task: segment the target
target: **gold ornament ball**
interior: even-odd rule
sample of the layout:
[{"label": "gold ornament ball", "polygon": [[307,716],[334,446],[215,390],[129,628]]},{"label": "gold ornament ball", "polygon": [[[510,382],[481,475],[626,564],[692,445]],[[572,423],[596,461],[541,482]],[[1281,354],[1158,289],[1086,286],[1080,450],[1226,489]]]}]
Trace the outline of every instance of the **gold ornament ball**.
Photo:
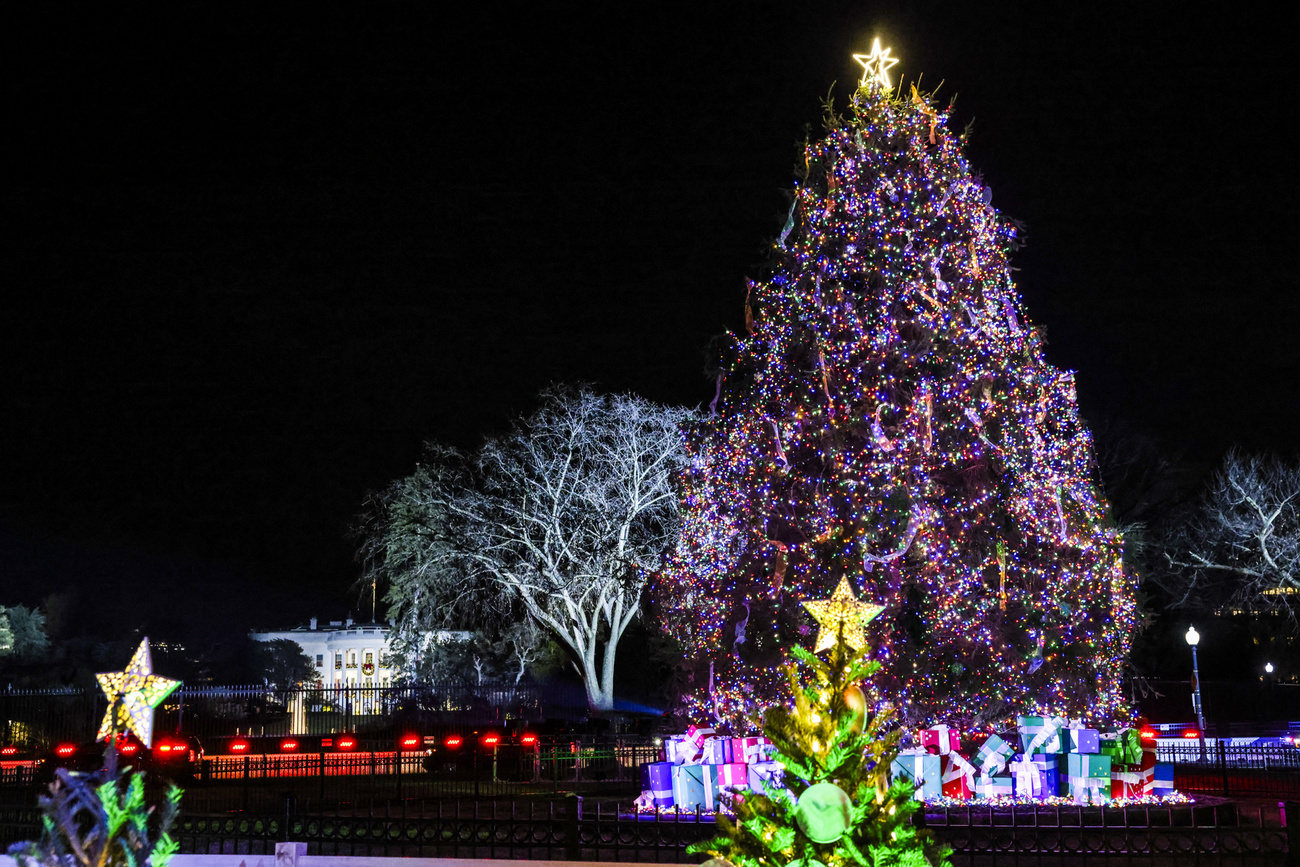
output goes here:
[{"label": "gold ornament ball", "polygon": [[852,730],[854,734],[861,734],[866,721],[867,707],[867,699],[862,689],[856,685],[850,685],[844,690],[843,695],[844,700],[849,709],[854,715]]}]

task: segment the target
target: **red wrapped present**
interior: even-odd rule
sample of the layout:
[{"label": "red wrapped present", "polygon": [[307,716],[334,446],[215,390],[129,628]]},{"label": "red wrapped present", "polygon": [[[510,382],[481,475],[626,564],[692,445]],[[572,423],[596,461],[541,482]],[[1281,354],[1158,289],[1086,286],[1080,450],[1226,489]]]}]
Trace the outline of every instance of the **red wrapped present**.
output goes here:
[{"label": "red wrapped present", "polygon": [[1111,778],[1111,799],[1126,798],[1138,798],[1153,794],[1155,765],[1144,768],[1130,764],[1112,767]]},{"label": "red wrapped present", "polygon": [[968,799],[974,796],[976,785],[975,781],[976,769],[965,757],[954,751],[941,757],[941,780],[942,794],[947,797],[963,799]]},{"label": "red wrapped present", "polygon": [[691,742],[697,750],[701,750],[705,741],[709,738],[713,737],[717,734],[714,729],[710,727],[705,727],[690,725],[687,729],[685,735],[687,740]]},{"label": "red wrapped present", "polygon": [[945,724],[941,724],[921,730],[921,746],[925,748],[930,752],[944,755],[959,750],[958,733]]}]

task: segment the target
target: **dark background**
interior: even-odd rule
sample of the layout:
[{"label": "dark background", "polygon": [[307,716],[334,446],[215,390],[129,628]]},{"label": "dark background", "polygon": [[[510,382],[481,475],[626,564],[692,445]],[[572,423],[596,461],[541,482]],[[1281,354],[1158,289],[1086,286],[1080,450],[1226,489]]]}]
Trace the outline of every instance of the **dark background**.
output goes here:
[{"label": "dark background", "polygon": [[268,627],[361,612],[347,528],[367,491],[411,471],[426,437],[468,446],[504,427],[547,382],[578,379],[672,403],[701,404],[713,395],[703,371],[710,337],[740,325],[744,275],[757,275],[782,220],[803,124],[819,132],[819,99],[833,87],[841,106],[862,69],[851,58],[878,34],[902,61],[892,72],[957,98],[954,127],[976,119],[969,157],[994,190],[994,205],[1026,224],[1028,245],[1015,259],[1030,319],[1046,328],[1051,362],[1077,371],[1081,412],[1096,425],[1136,430],[1182,461],[1193,482],[1231,446],[1293,454],[1299,412],[1295,331],[1300,315],[1292,272],[1295,184],[1290,23],[1240,5],[1198,12],[1183,4],[854,4],[608,4],[577,12],[551,6],[523,17],[494,3],[448,13],[443,4],[382,5],[348,13],[308,4],[268,13],[216,2],[107,11],[70,5],[6,9],[6,165],[0,312],[0,603],[33,603],[75,587],[59,629],[81,632],[133,627],[184,633],[197,621]]}]

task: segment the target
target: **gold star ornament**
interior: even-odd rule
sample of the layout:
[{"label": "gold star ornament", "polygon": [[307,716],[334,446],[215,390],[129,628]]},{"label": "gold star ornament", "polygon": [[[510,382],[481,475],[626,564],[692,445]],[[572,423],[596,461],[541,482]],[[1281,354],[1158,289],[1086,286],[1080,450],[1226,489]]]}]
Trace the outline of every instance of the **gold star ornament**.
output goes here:
[{"label": "gold star ornament", "polygon": [[889,57],[891,49],[882,49],[880,41],[877,37],[873,42],[871,54],[855,54],[853,58],[864,67],[864,73],[859,83],[859,87],[865,87],[875,81],[887,89],[891,87],[887,71],[899,62],[898,58]]},{"label": "gold star ornament", "polygon": [[108,738],[116,732],[133,731],[149,749],[152,745],[153,710],[181,685],[180,681],[153,675],[149,643],[146,636],[124,671],[97,674],[96,678],[110,704],[97,736],[98,740]]},{"label": "gold star ornament", "polygon": [[820,600],[803,600],[803,604],[820,626],[814,653],[834,646],[841,628],[846,642],[855,650],[862,650],[866,645],[865,626],[884,610],[882,606],[866,603],[856,598],[847,578],[843,577],[830,599]]}]

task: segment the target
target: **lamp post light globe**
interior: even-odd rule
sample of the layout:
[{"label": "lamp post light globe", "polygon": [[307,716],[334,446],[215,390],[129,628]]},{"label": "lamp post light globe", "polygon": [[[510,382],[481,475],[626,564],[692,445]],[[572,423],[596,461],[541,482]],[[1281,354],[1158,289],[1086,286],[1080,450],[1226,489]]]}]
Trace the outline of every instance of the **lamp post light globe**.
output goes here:
[{"label": "lamp post light globe", "polygon": [[1190,626],[1185,636],[1186,643],[1194,648],[1195,648],[1199,642],[1200,636],[1193,626]]},{"label": "lamp post light globe", "polygon": [[1271,674],[1274,670],[1274,667],[1271,662],[1265,664],[1264,670],[1267,674]]}]

